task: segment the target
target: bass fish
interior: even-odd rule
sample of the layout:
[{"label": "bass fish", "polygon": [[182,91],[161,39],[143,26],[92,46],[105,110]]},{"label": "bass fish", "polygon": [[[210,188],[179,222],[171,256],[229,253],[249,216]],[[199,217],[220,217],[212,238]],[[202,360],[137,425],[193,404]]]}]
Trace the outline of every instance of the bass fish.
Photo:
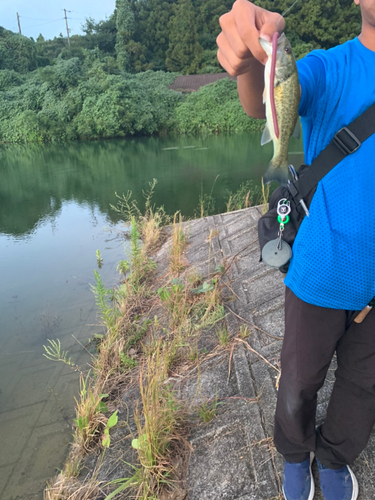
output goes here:
[{"label": "bass fish", "polygon": [[296,63],[291,46],[284,33],[279,36],[275,33],[272,43],[260,38],[259,41],[268,58],[265,68],[265,87],[263,97],[266,109],[266,116],[267,122],[262,135],[261,146],[273,140],[274,154],[263,177],[264,184],[274,181],[285,183],[288,178],[288,161],[287,157],[289,140],[292,135],[299,138],[299,129],[298,110],[300,98],[300,88]]}]

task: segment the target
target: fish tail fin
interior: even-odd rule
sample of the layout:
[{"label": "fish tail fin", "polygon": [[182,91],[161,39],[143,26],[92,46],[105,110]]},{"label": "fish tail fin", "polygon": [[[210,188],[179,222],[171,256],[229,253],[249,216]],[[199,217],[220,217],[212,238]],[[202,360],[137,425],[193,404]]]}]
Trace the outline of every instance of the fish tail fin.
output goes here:
[{"label": "fish tail fin", "polygon": [[268,184],[274,181],[276,181],[282,184],[287,182],[288,178],[288,161],[279,157],[274,157],[270,162],[264,175],[263,180],[264,184]]}]

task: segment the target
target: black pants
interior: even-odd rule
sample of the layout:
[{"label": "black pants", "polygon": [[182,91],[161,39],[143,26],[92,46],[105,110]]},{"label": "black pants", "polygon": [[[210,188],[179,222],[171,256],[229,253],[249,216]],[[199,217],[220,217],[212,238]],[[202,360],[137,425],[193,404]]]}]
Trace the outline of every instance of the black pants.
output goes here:
[{"label": "black pants", "polygon": [[[274,440],[277,449],[288,462],[301,462],[307,458],[310,451],[314,451],[316,456],[325,466],[336,469],[353,462],[366,445],[375,422],[375,307],[361,324],[351,321],[357,312],[331,309],[311,305],[299,299],[287,287],[285,306],[285,335],[281,355],[281,374],[276,411]],[[317,392],[322,386],[335,350],[337,354],[338,368],[335,373],[336,377],[324,424],[316,431],[315,426],[315,417],[317,401]]]}]

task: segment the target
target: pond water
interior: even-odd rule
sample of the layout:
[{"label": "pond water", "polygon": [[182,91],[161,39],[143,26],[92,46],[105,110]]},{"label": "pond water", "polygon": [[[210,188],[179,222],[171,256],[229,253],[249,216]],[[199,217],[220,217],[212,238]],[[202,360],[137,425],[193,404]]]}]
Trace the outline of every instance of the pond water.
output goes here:
[{"label": "pond water", "polygon": [[[171,214],[180,209],[185,216],[192,216],[202,193],[212,193],[217,200],[217,209],[224,210],[228,193],[237,189],[241,183],[251,179],[258,185],[272,153],[272,144],[260,148],[260,133],[203,138],[155,138],[42,146],[0,146],[0,319],[0,424],[2,440],[0,455],[0,499],[5,500],[40,500],[45,483],[61,467],[67,455],[72,436],[71,426],[74,415],[74,396],[78,394],[79,374],[67,365],[50,361],[42,356],[48,339],[59,339],[63,350],[67,350],[75,363],[82,367],[91,359],[84,347],[93,334],[102,332],[91,287],[97,266],[96,251],[100,251],[104,264],[99,271],[107,287],[118,283],[117,263],[127,255],[123,235],[128,229],[109,206],[116,203],[116,195],[131,191],[142,207],[142,193],[154,177],[158,180],[153,200]],[[302,161],[302,143],[292,140],[290,161],[297,167]]]}]

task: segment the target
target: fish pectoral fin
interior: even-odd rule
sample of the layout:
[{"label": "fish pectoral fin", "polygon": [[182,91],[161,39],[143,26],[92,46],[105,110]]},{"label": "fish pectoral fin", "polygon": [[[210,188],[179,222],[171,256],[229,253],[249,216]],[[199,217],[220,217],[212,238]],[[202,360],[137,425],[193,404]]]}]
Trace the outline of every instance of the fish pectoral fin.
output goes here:
[{"label": "fish pectoral fin", "polygon": [[300,121],[298,117],[293,133],[291,135],[297,139],[300,139]]},{"label": "fish pectoral fin", "polygon": [[269,129],[268,122],[267,122],[263,131],[261,139],[261,145],[262,147],[265,143],[266,144],[272,140],[271,134]]}]

